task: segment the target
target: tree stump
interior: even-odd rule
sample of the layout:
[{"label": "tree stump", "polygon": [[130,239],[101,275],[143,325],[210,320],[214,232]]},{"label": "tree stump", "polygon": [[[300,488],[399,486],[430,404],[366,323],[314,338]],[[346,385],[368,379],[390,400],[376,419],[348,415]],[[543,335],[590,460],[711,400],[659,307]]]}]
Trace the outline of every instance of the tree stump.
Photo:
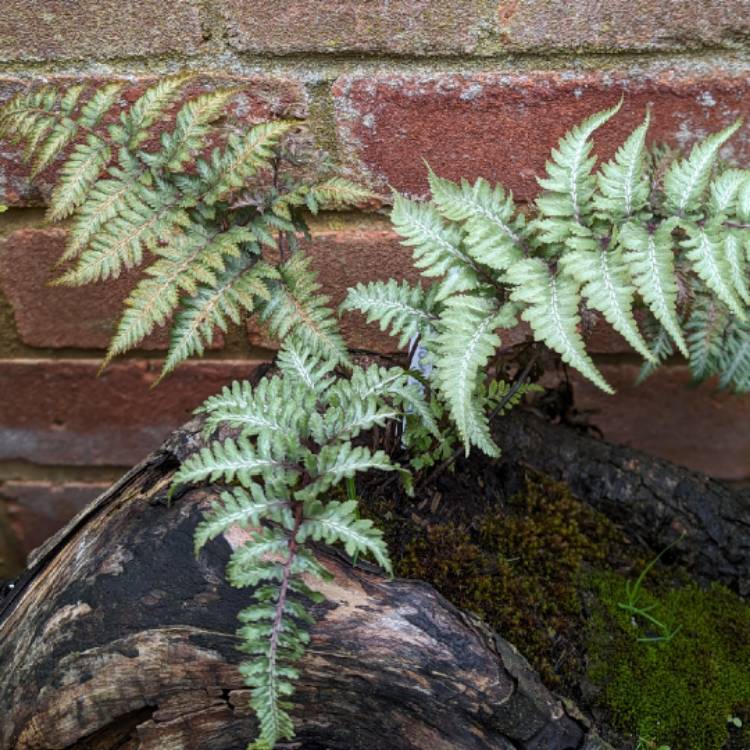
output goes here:
[{"label": "tree stump", "polygon": [[[243,657],[236,650],[236,613],[248,603],[248,591],[229,588],[222,576],[231,545],[243,541],[241,532],[212,541],[196,561],[192,549],[192,531],[216,490],[198,487],[167,503],[167,492],[173,472],[198,441],[195,425],[176,432],[164,445],[86,509],[33,556],[28,568],[0,601],[0,750],[115,750],[236,750],[256,733],[237,665]],[[605,747],[574,708],[551,694],[512,646],[451,605],[426,583],[385,579],[375,568],[357,565],[329,550],[321,550],[321,559],[334,576],[326,591],[328,601],[319,607],[294,701],[298,739],[282,746],[302,750],[584,750]]]}]

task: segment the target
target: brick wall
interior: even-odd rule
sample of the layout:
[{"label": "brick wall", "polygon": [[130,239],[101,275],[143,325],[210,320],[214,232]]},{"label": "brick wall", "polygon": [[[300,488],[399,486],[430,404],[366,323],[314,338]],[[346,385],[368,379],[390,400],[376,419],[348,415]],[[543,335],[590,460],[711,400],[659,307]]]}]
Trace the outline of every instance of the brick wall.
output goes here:
[{"label": "brick wall", "polygon": [[[318,139],[350,173],[386,195],[388,184],[418,196],[425,191],[424,159],[445,176],[485,177],[505,182],[522,200],[531,198],[547,152],[568,127],[584,115],[626,97],[622,114],[600,131],[598,155],[609,157],[618,141],[653,104],[653,137],[683,146],[750,111],[750,0],[578,0],[197,0],[6,0],[0,18],[0,101],[28,83],[128,78],[134,91],[160,73],[189,68],[205,74],[203,86],[230,79],[245,89],[245,109],[251,116],[306,115]],[[122,299],[135,277],[78,291],[44,286],[64,239],[64,229],[46,226],[42,213],[51,175],[32,185],[16,151],[0,143],[0,200],[12,207],[0,220],[0,528],[6,529],[0,551],[8,567],[155,445],[206,395],[270,355],[254,329],[234,331],[202,361],[190,363],[159,389],[149,390],[166,342],[163,334],[151,337],[140,350],[96,378],[97,365]],[[671,366],[636,391],[631,385],[637,361],[617,335],[600,330],[593,343],[606,375],[621,389],[617,398],[603,397],[582,381],[575,384],[582,408],[594,410],[605,435],[731,480],[750,477],[750,443],[746,438],[750,399],[717,395],[710,386],[691,390],[684,366]],[[328,215],[315,222],[311,249],[334,299],[354,280],[409,274],[408,253],[396,243],[384,215]],[[389,342],[351,317],[346,331],[355,346],[385,348]],[[745,126],[725,155],[750,164],[750,129]]]}]

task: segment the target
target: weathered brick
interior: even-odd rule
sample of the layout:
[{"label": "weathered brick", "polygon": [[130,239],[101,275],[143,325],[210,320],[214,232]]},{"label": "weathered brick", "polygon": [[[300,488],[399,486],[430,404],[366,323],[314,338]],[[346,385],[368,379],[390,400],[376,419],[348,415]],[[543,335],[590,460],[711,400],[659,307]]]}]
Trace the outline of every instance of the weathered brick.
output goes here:
[{"label": "weathered brick", "polygon": [[[249,125],[260,120],[281,117],[304,117],[307,113],[306,91],[299,80],[260,75],[254,76],[241,76],[200,74],[184,88],[184,98],[218,87],[232,86],[238,88],[238,94],[233,101],[233,114]],[[0,142],[0,202],[12,206],[24,206],[45,205],[53,187],[60,164],[60,159],[31,182],[28,165],[22,162],[20,149],[6,142]],[[127,102],[133,102],[146,88],[158,79],[152,75],[124,78],[99,76],[47,76],[28,80],[13,78],[0,78],[0,105],[28,84],[33,87],[48,83],[63,90],[77,83],[89,83],[92,89],[122,79],[125,84],[118,107],[114,107],[104,122],[114,120]],[[178,102],[166,114],[168,122],[182,103]],[[154,138],[143,146],[147,150],[158,146],[158,139]],[[155,137],[165,126],[161,122],[154,127]]]},{"label": "weathered brick", "polygon": [[[17,329],[22,342],[33,347],[106,349],[123,307],[123,301],[140,275],[136,272],[125,273],[118,280],[76,288],[49,285],[49,281],[59,275],[61,269],[54,267],[64,249],[65,231],[61,229],[21,229],[10,234],[0,246],[0,286],[13,307]],[[166,349],[169,340],[166,331],[162,329],[148,337],[139,347],[143,349]],[[222,340],[219,335],[215,346],[222,346]]]},{"label": "weathered brick", "polygon": [[602,0],[577,0],[573,2],[550,2],[546,0],[500,0],[498,11],[500,38],[503,49],[545,51],[586,51],[702,49],[708,47],[741,48],[750,33],[750,2],[746,0]]},{"label": "weathered brick", "polygon": [[486,0],[392,0],[385,5],[377,0],[346,0],[335,2],[328,0],[256,0],[250,3],[245,0],[220,0],[230,32],[230,44],[242,51],[281,54],[310,51],[329,53],[348,51],[408,54],[460,54],[473,52],[486,29],[494,25],[491,6]]},{"label": "weathered brick", "polygon": [[203,40],[197,5],[189,0],[174,0],[166,4],[158,0],[131,0],[123,3],[116,0],[78,0],[71,2],[64,0],[5,0],[0,18],[0,61],[46,61],[91,58],[95,59],[155,55],[172,52],[193,53],[198,52]]},{"label": "weathered brick", "polygon": [[[336,307],[344,300],[347,288],[361,281],[386,280],[391,277],[401,280],[405,278],[414,282],[420,278],[418,271],[411,264],[411,250],[400,245],[398,236],[391,230],[350,231],[324,231],[315,233],[311,242],[304,242],[303,247],[313,258],[314,267],[318,273],[323,293],[329,296],[331,306]],[[397,340],[380,331],[377,323],[368,325],[361,314],[354,312],[346,312],[341,319],[342,330],[347,342],[354,348],[380,352],[396,352]],[[251,345],[276,348],[277,343],[264,336],[257,320],[249,319],[248,330]]]},{"label": "weathered brick", "polygon": [[186,362],[168,379],[152,390],[160,370],[160,362],[129,360],[115,363],[97,378],[99,360],[7,360],[0,363],[0,460],[19,459],[44,464],[129,466],[141,460],[151,450],[157,447],[170,431],[188,419],[193,409],[231,380],[249,377],[259,362],[252,360]]},{"label": "weathered brick", "polygon": [[[553,73],[507,74],[503,73],[355,76],[344,76],[333,85],[338,133],[350,167],[383,191],[388,184],[418,196],[427,192],[425,158],[439,174],[455,179],[482,176],[512,189],[517,198],[528,200],[539,192],[535,178],[542,174],[551,148],[572,125],[595,111],[608,107],[624,96],[623,110],[595,135],[596,151],[602,158],[610,158],[618,146],[643,117],[647,105],[653,105],[650,141],[664,141],[684,147],[740,117],[750,115],[750,76],[713,70],[704,74],[623,72],[617,73],[580,73],[566,71]],[[746,164],[750,159],[750,140],[746,125],[724,150],[725,156]]]},{"label": "weathered brick", "polygon": [[582,410],[592,410],[591,421],[601,429],[608,441],[629,446],[719,478],[735,480],[750,478],[750,448],[747,426],[750,419],[750,396],[740,396],[717,391],[713,382],[690,388],[690,375],[686,366],[664,367],[638,387],[634,385],[638,372],[638,367],[627,365],[604,365],[599,369],[617,391],[614,396],[608,396],[577,374],[572,373],[576,406]]},{"label": "weathered brick", "polygon": [[5,499],[5,508],[8,521],[21,552],[25,555],[42,543],[64,525],[87,504],[110,486],[106,483],[97,483],[75,482],[55,483],[46,481],[9,481],[0,486],[0,498]]}]

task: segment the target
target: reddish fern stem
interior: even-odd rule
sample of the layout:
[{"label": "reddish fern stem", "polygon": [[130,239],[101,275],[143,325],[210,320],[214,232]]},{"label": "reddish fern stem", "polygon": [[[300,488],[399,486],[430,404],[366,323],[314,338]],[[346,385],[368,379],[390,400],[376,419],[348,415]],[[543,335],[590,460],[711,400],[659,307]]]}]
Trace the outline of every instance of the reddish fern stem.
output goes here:
[{"label": "reddish fern stem", "polygon": [[294,524],[288,542],[288,555],[283,564],[283,571],[279,594],[275,609],[268,655],[270,670],[274,671],[279,636],[291,578],[291,568],[298,548],[297,535],[303,519],[303,503],[294,503]]}]

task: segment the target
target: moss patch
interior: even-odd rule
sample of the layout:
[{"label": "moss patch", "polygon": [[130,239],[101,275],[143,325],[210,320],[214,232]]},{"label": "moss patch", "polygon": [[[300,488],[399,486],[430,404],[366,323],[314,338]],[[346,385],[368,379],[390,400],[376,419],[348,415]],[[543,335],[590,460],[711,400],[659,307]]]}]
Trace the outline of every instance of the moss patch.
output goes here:
[{"label": "moss patch", "polygon": [[[704,592],[675,568],[659,564],[648,574],[639,603],[654,607],[650,614],[681,629],[669,643],[648,644],[637,639],[652,634],[645,619],[632,625],[631,616],[616,605],[625,599],[626,583],[635,579],[654,554],[630,543],[608,519],[574,498],[565,486],[530,474],[522,491],[510,500],[496,497],[477,475],[463,478],[474,492],[461,498],[455,514],[431,511],[429,497],[417,507],[382,499],[365,504],[365,511],[385,532],[398,576],[427,580],[457,606],[480,615],[491,627],[515,644],[549,685],[596,713],[597,723],[615,729],[610,739],[616,747],[632,750],[642,736],[641,749],[669,745],[672,750],[750,750],[747,733],[750,722],[750,608],[731,592],[717,585]],[[727,724],[729,715],[743,719],[741,730]],[[476,514],[462,512],[466,507],[478,509]]]},{"label": "moss patch", "polygon": [[[668,745],[674,750],[720,750],[728,740],[728,716],[744,715],[750,704],[750,608],[725,588],[716,585],[704,591],[692,583],[675,588],[656,586],[662,591],[642,590],[639,607],[651,607],[649,614],[679,630],[671,640],[653,643],[641,642],[637,639],[652,637],[654,628],[645,619],[626,612],[617,605],[626,600],[625,579],[617,575],[600,574],[591,581],[599,603],[591,620],[588,648],[591,680],[602,687],[600,702],[607,710],[615,728]],[[737,733],[733,733],[733,747],[743,747]]]},{"label": "moss patch", "polygon": [[554,686],[574,681],[581,669],[581,603],[578,586],[581,570],[593,566],[601,567],[607,559],[621,559],[622,536],[608,520],[572,496],[564,485],[537,478],[527,478],[525,489],[504,506],[480,516],[471,527],[451,522],[421,525],[413,520],[405,526],[383,502],[369,509],[382,528],[384,519],[392,518],[385,528],[397,575],[429,581],[447,598],[459,607],[477,614],[499,633],[518,646],[547,683]]}]

